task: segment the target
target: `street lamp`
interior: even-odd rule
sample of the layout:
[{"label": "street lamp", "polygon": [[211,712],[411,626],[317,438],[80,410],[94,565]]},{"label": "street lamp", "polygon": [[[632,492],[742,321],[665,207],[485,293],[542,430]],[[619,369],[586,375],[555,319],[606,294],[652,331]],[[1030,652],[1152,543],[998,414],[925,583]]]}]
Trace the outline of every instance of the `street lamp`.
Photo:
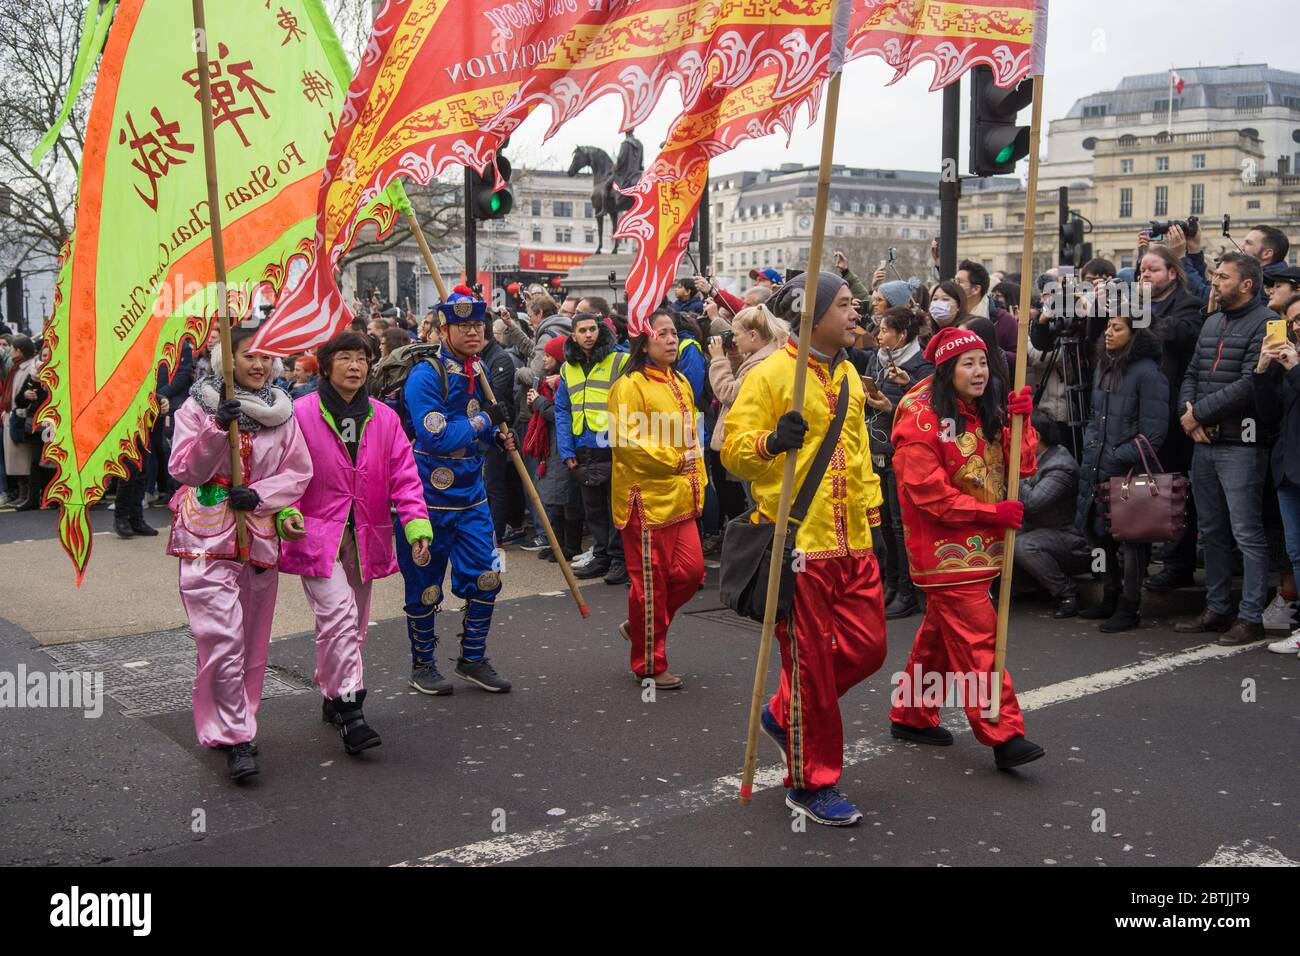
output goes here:
[{"label": "street lamp", "polygon": [[43,294],[40,299],[41,307],[42,331],[48,318],[47,305],[48,298]]},{"label": "street lamp", "polygon": [[24,295],[24,312],[23,316],[24,320],[25,332],[29,334],[31,329],[29,312],[30,294],[30,289],[24,288],[23,297]]}]

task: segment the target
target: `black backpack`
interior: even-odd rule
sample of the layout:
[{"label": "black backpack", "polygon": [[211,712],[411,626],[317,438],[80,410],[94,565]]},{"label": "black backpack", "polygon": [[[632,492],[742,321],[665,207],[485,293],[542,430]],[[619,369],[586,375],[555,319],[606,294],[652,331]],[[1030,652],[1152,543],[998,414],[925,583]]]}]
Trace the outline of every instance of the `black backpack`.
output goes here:
[{"label": "black backpack", "polygon": [[392,351],[375,366],[370,373],[369,388],[370,394],[383,402],[395,393],[397,408],[408,437],[413,438],[413,428],[404,400],[404,387],[413,368],[422,361],[427,362],[438,370],[445,399],[449,392],[448,373],[441,359],[439,343],[416,342]]}]

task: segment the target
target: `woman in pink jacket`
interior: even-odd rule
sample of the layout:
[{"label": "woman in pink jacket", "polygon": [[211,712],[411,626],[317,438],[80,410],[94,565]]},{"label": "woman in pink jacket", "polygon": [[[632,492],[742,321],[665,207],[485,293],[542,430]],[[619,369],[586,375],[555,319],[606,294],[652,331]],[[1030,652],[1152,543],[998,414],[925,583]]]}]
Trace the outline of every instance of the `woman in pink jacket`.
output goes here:
[{"label": "woman in pink jacket", "polygon": [[[312,462],[294,417],[289,394],[271,384],[272,358],[247,352],[254,330],[237,328],[231,332],[234,360],[235,398],[224,402],[221,374],[195,382],[188,400],[175,411],[170,473],[182,486],[169,502],[173,515],[167,552],[180,558],[179,577],[180,595],[196,645],[197,661],[193,698],[195,728],[200,744],[226,750],[230,776],[237,781],[257,774],[255,738],[278,582],[279,532],[301,532],[300,522],[288,507],[299,499],[312,477]],[[238,419],[243,483],[232,481],[228,428]],[[238,548],[235,512],[243,512],[248,536],[246,551]],[[220,369],[219,357],[214,357],[213,368]]]},{"label": "woman in pink jacket", "polygon": [[308,446],[316,470],[299,503],[307,533],[302,539],[286,541],[280,553],[279,570],[301,575],[304,591],[316,617],[316,682],[323,695],[322,717],[337,726],[347,753],[355,754],[381,743],[379,735],[365,721],[362,709],[365,696],[361,651],[366,638],[372,581],[397,572],[390,504],[396,508],[415,562],[427,565],[432,529],[410,443],[395,412],[369,397],[366,386],[372,354],[366,336],[351,331],[342,333],[317,350],[320,378],[318,391],[303,396],[294,404],[294,415]]}]

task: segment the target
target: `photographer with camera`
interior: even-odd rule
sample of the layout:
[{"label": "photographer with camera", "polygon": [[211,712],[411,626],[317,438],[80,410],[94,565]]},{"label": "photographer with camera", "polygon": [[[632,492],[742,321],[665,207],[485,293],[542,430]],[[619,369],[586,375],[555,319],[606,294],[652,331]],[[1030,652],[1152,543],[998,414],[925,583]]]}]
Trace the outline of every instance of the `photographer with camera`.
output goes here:
[{"label": "photographer with camera", "polygon": [[[1268,592],[1269,551],[1262,520],[1262,492],[1268,464],[1268,451],[1258,427],[1251,373],[1258,363],[1268,321],[1274,313],[1258,301],[1262,270],[1257,259],[1235,251],[1224,255],[1212,280],[1221,309],[1205,321],[1180,391],[1181,426],[1195,443],[1191,475],[1206,566],[1207,605],[1200,618],[1175,625],[1179,633],[1222,632],[1219,644],[1233,646],[1264,638],[1262,616]],[[1243,557],[1242,599],[1234,620],[1231,604],[1232,552],[1234,540]]]}]

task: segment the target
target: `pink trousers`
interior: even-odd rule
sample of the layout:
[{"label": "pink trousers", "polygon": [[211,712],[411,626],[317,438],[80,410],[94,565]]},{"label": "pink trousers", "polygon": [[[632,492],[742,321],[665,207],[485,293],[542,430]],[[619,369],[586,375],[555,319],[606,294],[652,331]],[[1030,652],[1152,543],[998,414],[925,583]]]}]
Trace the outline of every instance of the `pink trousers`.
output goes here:
[{"label": "pink trousers", "polygon": [[227,560],[179,560],[179,592],[196,645],[197,664],[192,696],[195,730],[202,746],[231,745],[254,740],[257,729],[256,717],[262,694],[279,574],[274,568],[257,573],[251,564]]},{"label": "pink trousers", "polygon": [[333,699],[363,688],[362,650],[367,632],[372,583],[362,581],[353,535],[345,533],[330,577],[301,576],[304,592],[316,619],[316,658],[315,681],[323,696]]}]

